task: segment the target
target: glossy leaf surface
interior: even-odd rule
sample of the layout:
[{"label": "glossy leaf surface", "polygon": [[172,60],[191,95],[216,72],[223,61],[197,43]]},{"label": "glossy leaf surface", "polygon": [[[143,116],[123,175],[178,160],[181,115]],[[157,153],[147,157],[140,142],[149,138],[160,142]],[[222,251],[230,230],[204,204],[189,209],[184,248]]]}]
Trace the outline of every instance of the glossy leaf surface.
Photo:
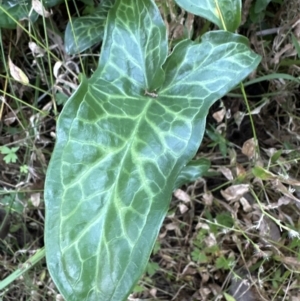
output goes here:
[{"label": "glossy leaf surface", "polygon": [[[31,7],[31,1],[27,0],[23,0],[21,4],[20,1],[14,0],[11,1],[7,0],[2,0],[0,6],[0,28],[5,28],[12,29],[16,28],[17,24],[17,22],[23,19],[29,18],[29,14]],[[33,11],[30,16],[30,20],[35,21],[38,17],[38,15]]]},{"label": "glossy leaf surface", "polygon": [[150,0],[119,0],[109,12],[98,69],[89,80],[84,79],[76,92],[68,101],[59,118],[57,126],[57,141],[47,173],[45,192],[46,214],[45,237],[48,268],[54,281],[66,300],[83,300],[120,301],[125,300],[144,270],[169,205],[170,198],[178,175],[196,153],[204,132],[206,115],[210,106],[247,76],[258,65],[259,57],[249,50],[247,40],[243,37],[222,31],[208,33],[203,38],[201,44],[185,41],[178,44],[169,57],[165,25],[155,4]]},{"label": "glossy leaf surface", "polygon": [[198,15],[214,23],[221,29],[233,32],[239,27],[241,20],[241,0],[203,0],[199,1],[191,0],[175,0],[176,3],[187,11],[193,14]]},{"label": "glossy leaf surface", "polygon": [[190,161],[181,171],[175,183],[175,189],[181,187],[181,186],[195,181],[201,177],[207,172],[210,167],[210,161],[206,159],[202,158],[201,159],[195,160]]},{"label": "glossy leaf surface", "polygon": [[73,18],[71,22],[69,20],[65,33],[65,46],[67,54],[76,54],[80,53],[98,43],[102,41],[108,12],[113,5],[115,1],[113,0],[108,0],[106,1],[102,1],[100,5],[96,8],[95,12],[89,15],[77,18]]},{"label": "glossy leaf surface", "polygon": [[[17,27],[17,21],[29,19],[33,22],[37,20],[38,15],[32,8],[32,0],[2,0],[0,3],[0,28],[4,28],[13,29]],[[65,0],[45,0],[43,3],[45,7],[50,7],[59,4]]]}]

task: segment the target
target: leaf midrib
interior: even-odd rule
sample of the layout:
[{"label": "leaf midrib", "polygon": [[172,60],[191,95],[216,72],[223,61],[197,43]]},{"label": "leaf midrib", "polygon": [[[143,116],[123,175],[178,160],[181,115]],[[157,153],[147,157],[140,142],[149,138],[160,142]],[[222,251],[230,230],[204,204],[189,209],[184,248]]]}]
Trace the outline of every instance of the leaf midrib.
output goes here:
[{"label": "leaf midrib", "polygon": [[[140,97],[144,100],[146,100],[149,102],[145,106],[140,117],[138,122],[136,122],[136,125],[133,132],[132,133],[130,141],[127,145],[127,147],[123,156],[122,162],[120,165],[118,175],[115,182],[114,182],[112,191],[111,196],[109,199],[111,200],[116,193],[116,185],[121,175],[121,171],[123,164],[131,150],[131,147],[135,140],[136,139],[138,130],[143,122],[145,122],[145,117],[148,110],[152,103],[151,99],[147,99],[144,97]],[[128,261],[119,280],[112,293],[110,299],[110,301],[113,296],[114,298],[115,293],[119,287],[124,277],[126,271],[130,262]],[[99,267],[100,265],[100,261],[99,263],[100,256],[97,256],[96,262],[96,266]],[[96,274],[97,284],[99,281],[99,272],[98,274],[99,269],[97,269]],[[131,256],[132,251],[138,240],[134,243],[129,256]],[[98,246],[98,254],[100,254],[100,249],[101,243],[99,243]],[[105,218],[104,221],[108,220],[104,214]],[[99,242],[101,242],[101,239],[99,239]],[[141,232],[141,234],[143,230],[142,228]],[[104,234],[102,231],[102,235]],[[109,205],[111,204],[110,202]]]}]

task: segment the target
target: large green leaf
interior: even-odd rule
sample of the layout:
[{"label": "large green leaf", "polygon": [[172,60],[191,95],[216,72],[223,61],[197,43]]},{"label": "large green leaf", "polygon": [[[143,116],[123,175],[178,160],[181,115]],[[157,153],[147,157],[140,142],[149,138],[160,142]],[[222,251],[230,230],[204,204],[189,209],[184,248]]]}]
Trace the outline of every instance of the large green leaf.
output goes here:
[{"label": "large green leaf", "polygon": [[193,0],[175,0],[177,4],[189,12],[207,19],[214,23],[221,29],[227,30],[233,32],[239,27],[241,20],[241,0],[201,0],[197,1]]},{"label": "large green leaf", "polygon": [[107,0],[102,2],[95,10],[92,14],[78,18],[74,18],[70,21],[68,23],[65,33],[65,46],[67,54],[75,54],[80,53],[94,45],[102,41],[108,12],[113,5],[116,0]]},{"label": "large green leaf", "polygon": [[153,0],[117,0],[115,5],[109,12],[98,69],[89,80],[84,79],[76,92],[68,101],[59,118],[57,126],[57,141],[47,173],[45,192],[46,214],[45,237],[47,264],[54,281],[66,300],[81,300],[124,301],[144,270],[164,218],[167,212],[174,185],[181,171],[196,153],[202,138],[205,126],[205,120],[209,107],[219,98],[230,90],[249,74],[258,65],[259,57],[249,50],[247,40],[240,36],[223,31],[205,34],[200,45],[190,41],[180,42],[167,59],[167,37],[164,23]]},{"label": "large green leaf", "polygon": [[31,9],[31,1],[29,0],[25,0],[21,1],[17,0],[2,0],[4,1],[0,1],[0,28],[7,28],[12,29],[16,28],[17,24],[18,21],[30,18],[31,21],[36,21],[37,17],[38,19],[38,14],[34,11],[32,11],[30,15],[29,13]]},{"label": "large green leaf", "polygon": [[[16,28],[18,22],[22,20],[26,20],[30,19],[33,23],[37,20],[39,15],[32,9],[32,0],[2,0],[0,3],[0,28],[7,28],[12,29]],[[45,7],[50,7],[59,4],[65,0],[45,0],[42,2]]]}]

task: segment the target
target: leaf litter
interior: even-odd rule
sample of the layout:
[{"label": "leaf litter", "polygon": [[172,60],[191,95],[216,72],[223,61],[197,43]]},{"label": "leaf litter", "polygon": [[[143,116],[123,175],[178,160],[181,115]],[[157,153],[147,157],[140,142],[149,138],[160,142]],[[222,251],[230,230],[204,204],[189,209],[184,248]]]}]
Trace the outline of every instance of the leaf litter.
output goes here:
[{"label": "leaf litter", "polygon": [[[206,175],[191,185],[186,185],[175,191],[168,214],[157,241],[157,246],[149,262],[152,266],[140,281],[138,290],[130,296],[129,300],[176,300],[180,301],[205,300],[229,300],[230,296],[237,301],[266,300],[300,300],[299,289],[299,254],[300,250],[299,231],[300,191],[299,164],[300,156],[299,83],[278,78],[268,80],[268,89],[262,89],[259,83],[246,92],[252,111],[247,112],[239,91],[234,91],[240,100],[228,107],[228,100],[224,99],[225,106],[220,105],[212,108],[207,122],[217,128],[222,121],[222,133],[229,145],[225,157],[218,147],[211,148],[209,136],[205,136],[196,158],[208,158],[212,165]],[[19,148],[11,163],[4,159],[8,153],[0,154],[1,178],[1,211],[11,207],[14,213],[11,217],[17,226],[11,227],[0,254],[0,261],[6,264],[1,267],[0,275],[7,276],[36,249],[42,245],[43,203],[41,199],[45,170],[52,150],[55,131],[54,117],[49,114],[53,109],[53,103],[46,90],[40,105],[32,102],[34,91],[21,87],[17,96],[22,99],[25,94],[28,99],[28,103],[48,112],[45,116],[37,116],[35,111],[26,105],[14,106],[11,99],[6,96],[8,106],[2,104],[1,114],[6,122],[1,126],[0,144],[12,150]],[[251,22],[253,1],[246,1],[243,13],[243,30],[247,30],[254,49],[264,57],[261,68],[253,78],[276,73],[283,73],[299,77],[296,48],[289,30],[299,39],[299,24],[296,13],[300,9],[298,1],[292,0],[281,7],[273,2],[266,8],[276,16],[271,19],[265,14],[264,21],[272,35],[256,34],[263,31],[259,23]],[[20,278],[6,293],[7,298],[21,299],[26,296],[32,300],[62,300],[49,277],[45,268],[41,265],[31,271],[31,288]],[[187,36],[196,37],[205,23],[202,19],[178,10],[173,1],[167,0],[167,9],[163,9],[163,3],[157,0],[170,32],[170,42],[174,44]],[[33,72],[40,74],[43,84],[47,86],[47,79],[42,73],[40,60],[47,63],[44,50],[35,44],[30,44],[34,65],[30,66],[15,58],[9,60],[10,75],[17,81],[27,85]],[[68,73],[57,85],[62,93],[72,93],[69,87],[76,87],[77,83]],[[60,42],[52,50],[64,61],[65,52]],[[249,114],[253,117],[258,141],[255,141],[249,122]],[[20,246],[25,239],[21,231],[32,233],[24,250]],[[24,164],[28,165],[28,176],[20,176],[20,167]],[[20,48],[28,49],[29,41],[22,41],[24,36],[19,38]],[[42,6],[38,9],[45,17],[47,13]],[[53,70],[57,78],[60,64]],[[55,62],[47,67],[49,69],[55,66]],[[78,64],[77,58],[73,58],[74,63]],[[7,92],[13,94],[8,88]]]}]

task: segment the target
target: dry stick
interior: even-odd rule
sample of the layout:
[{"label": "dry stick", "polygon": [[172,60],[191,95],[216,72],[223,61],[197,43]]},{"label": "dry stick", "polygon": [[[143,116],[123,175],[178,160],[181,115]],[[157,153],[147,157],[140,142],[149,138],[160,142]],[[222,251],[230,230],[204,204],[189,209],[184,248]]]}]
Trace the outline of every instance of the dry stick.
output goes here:
[{"label": "dry stick", "polygon": [[264,36],[272,34],[276,34],[284,27],[279,27],[277,28],[272,28],[263,30],[256,32],[256,36]]}]

